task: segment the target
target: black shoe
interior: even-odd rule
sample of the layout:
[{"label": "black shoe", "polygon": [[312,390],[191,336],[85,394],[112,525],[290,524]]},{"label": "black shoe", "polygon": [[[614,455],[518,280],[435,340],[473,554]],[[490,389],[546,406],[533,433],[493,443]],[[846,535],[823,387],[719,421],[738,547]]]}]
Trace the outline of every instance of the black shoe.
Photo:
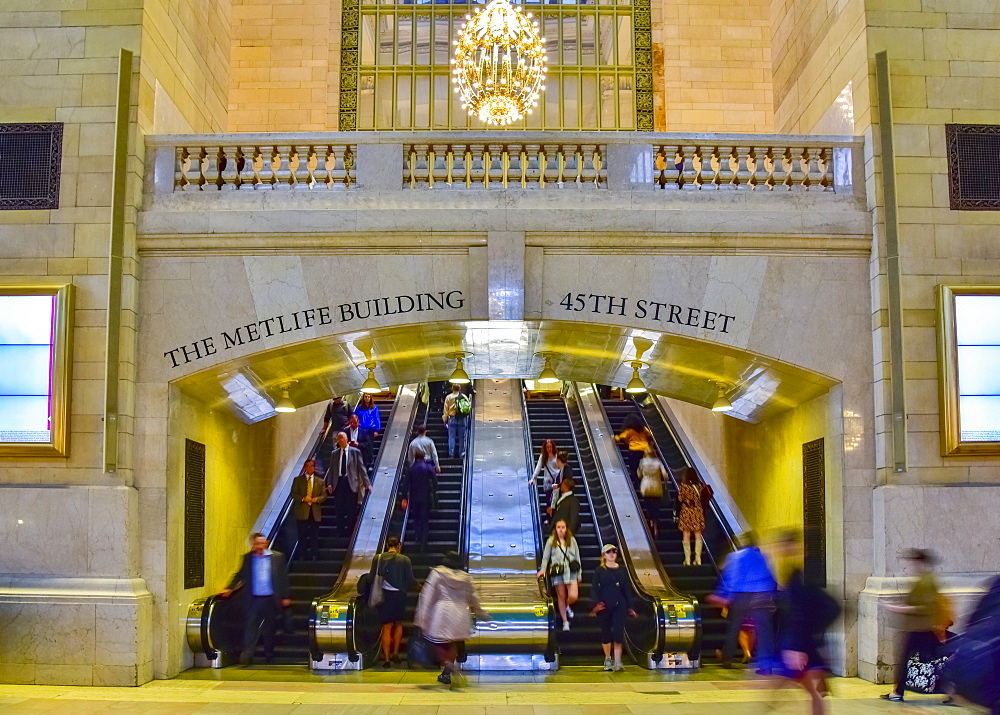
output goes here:
[{"label": "black shoe", "polygon": [[383,669],[384,668],[391,668],[392,664],[390,660],[384,660],[382,664]]},{"label": "black shoe", "polygon": [[732,661],[727,659],[728,660],[723,660],[721,664],[721,667],[725,669],[729,669],[733,668]]},{"label": "black shoe", "polygon": [[903,702],[904,699],[902,695],[892,692],[893,693],[883,694],[880,697],[881,699],[886,700],[893,702]]},{"label": "black shoe", "polygon": [[452,681],[451,680],[451,674],[449,673],[442,672],[437,678],[438,681],[443,684],[450,685]]}]

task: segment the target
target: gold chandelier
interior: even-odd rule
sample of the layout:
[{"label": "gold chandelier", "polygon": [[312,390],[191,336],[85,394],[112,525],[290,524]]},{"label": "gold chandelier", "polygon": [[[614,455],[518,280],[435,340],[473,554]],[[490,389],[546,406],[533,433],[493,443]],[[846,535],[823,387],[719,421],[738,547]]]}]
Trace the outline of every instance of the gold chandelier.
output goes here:
[{"label": "gold chandelier", "polygon": [[539,38],[537,22],[531,20],[532,14],[523,14],[507,0],[493,0],[483,9],[477,9],[474,16],[467,15],[460,32],[453,64],[453,81],[464,102],[462,106],[488,124],[506,125],[520,119],[537,105],[546,72],[546,56],[543,38]]}]

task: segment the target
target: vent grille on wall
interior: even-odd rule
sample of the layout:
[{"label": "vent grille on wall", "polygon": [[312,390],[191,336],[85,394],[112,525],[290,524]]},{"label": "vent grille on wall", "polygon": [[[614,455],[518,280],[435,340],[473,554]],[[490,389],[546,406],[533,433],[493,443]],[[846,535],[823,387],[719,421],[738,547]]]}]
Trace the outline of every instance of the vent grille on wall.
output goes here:
[{"label": "vent grille on wall", "polygon": [[204,548],[205,538],[205,445],[191,440],[185,440],[184,533],[184,588],[196,588],[204,586],[205,580]]},{"label": "vent grille on wall", "polygon": [[806,583],[825,588],[827,579],[826,568],[825,507],[825,456],[824,439],[820,438],[803,444],[802,452],[803,462],[803,510],[804,566]]},{"label": "vent grille on wall", "polygon": [[0,155],[5,169],[0,175],[0,210],[54,209],[59,207],[59,197],[63,128],[63,123],[33,123],[29,124],[0,124]]},{"label": "vent grille on wall", "polygon": [[947,124],[946,129],[946,139],[948,159],[950,207],[954,210],[1000,210],[1000,125],[981,125]]}]

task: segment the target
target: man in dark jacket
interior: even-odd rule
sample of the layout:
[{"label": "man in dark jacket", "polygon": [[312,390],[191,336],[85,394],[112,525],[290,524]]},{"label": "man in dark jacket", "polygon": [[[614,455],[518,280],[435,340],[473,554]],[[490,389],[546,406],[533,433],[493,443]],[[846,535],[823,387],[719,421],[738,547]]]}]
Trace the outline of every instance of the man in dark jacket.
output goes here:
[{"label": "man in dark jacket", "polygon": [[374,454],[373,445],[373,435],[371,430],[360,426],[358,414],[351,414],[349,418],[347,427],[343,430],[348,434],[348,441],[350,446],[358,448],[361,452],[366,467],[370,473],[373,466],[373,458]]},{"label": "man in dark jacket", "polygon": [[274,654],[276,619],[280,609],[291,606],[289,594],[285,557],[279,552],[269,550],[269,540],[259,532],[252,536],[252,550],[244,555],[242,563],[229,585],[219,594],[225,599],[240,590],[246,600],[247,619],[244,627],[243,647],[240,660],[242,664],[251,665],[259,636],[262,630],[266,662],[272,662]]},{"label": "man in dark jacket", "polygon": [[561,520],[565,521],[573,535],[577,533],[580,525],[580,501],[572,492],[575,485],[573,478],[568,476],[563,478],[560,484],[559,494],[553,510],[551,521],[553,525]]},{"label": "man in dark jacket", "polygon": [[433,503],[433,495],[436,488],[436,469],[434,464],[426,459],[424,451],[418,447],[414,452],[414,460],[409,468],[403,484],[400,485],[400,492],[405,495],[403,502],[403,508],[409,511],[408,524],[421,543],[421,550],[426,550],[427,543],[430,514]]}]

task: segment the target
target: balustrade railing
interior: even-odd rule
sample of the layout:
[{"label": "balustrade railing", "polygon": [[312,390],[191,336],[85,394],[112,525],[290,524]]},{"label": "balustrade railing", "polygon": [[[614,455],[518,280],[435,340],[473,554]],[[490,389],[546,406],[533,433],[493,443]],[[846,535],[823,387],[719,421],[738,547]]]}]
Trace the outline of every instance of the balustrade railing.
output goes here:
[{"label": "balustrade railing", "polygon": [[[654,184],[660,189],[691,190],[716,189],[745,190],[774,190],[835,191],[835,147],[831,145],[784,141],[780,143],[726,144],[665,143],[654,146]],[[849,149],[843,158],[850,160]]]},{"label": "balustrade railing", "polygon": [[486,189],[531,188],[607,188],[607,172],[603,162],[608,148],[603,144],[539,144],[497,143],[407,144],[404,148],[406,167],[404,186],[408,188],[482,188]]},{"label": "balustrade railing", "polygon": [[148,137],[154,176],[150,186],[153,193],[255,191],[325,192],[351,190],[395,191],[410,189],[462,189],[629,190],[706,191],[844,193],[859,195],[864,187],[852,179],[861,170],[862,140],[844,137],[553,132],[435,132],[407,133],[354,132],[302,135],[278,134],[187,135]]},{"label": "balustrade railing", "polygon": [[231,145],[185,144],[176,147],[175,180],[174,191],[224,191],[247,190],[300,191],[346,189],[355,182],[355,166],[356,144],[235,144]]}]

